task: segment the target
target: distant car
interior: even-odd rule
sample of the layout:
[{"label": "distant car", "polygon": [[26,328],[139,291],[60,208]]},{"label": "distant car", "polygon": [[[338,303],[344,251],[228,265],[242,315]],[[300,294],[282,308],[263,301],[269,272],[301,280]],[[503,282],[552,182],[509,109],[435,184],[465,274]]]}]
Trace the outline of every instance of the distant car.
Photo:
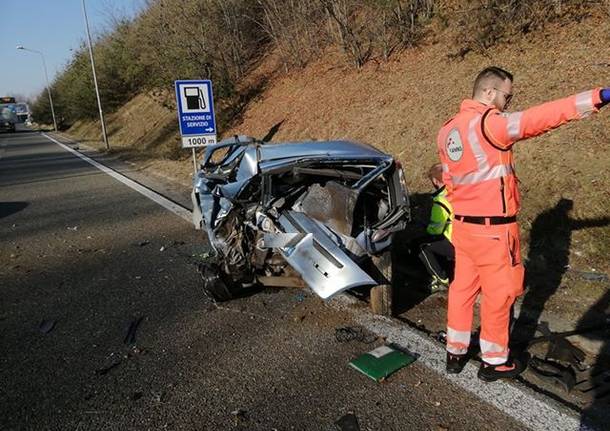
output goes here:
[{"label": "distant car", "polygon": [[15,132],[16,128],[16,124],[18,120],[15,108],[15,104],[12,103],[8,104],[0,104],[0,130],[11,132]]},{"label": "distant car", "polygon": [[410,218],[409,201],[401,165],[390,156],[368,145],[346,141],[316,141],[281,143],[265,143],[246,136],[237,136],[206,148],[204,159],[194,181],[192,196],[194,209],[193,218],[196,228],[204,229],[215,252],[215,257],[203,265],[204,288],[218,300],[227,300],[256,285],[291,285],[290,280],[300,279],[322,298],[328,298],[347,289],[389,283],[380,274],[387,274],[387,268],[378,268],[379,263],[391,266],[391,259],[387,258],[393,232],[403,229]]}]

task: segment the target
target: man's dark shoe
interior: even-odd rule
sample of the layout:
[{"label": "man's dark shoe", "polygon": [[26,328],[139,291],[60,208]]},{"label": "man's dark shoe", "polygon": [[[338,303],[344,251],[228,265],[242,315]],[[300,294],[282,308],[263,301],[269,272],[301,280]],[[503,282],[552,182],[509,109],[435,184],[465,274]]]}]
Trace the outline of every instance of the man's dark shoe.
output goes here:
[{"label": "man's dark shoe", "polygon": [[460,355],[454,354],[447,352],[446,363],[446,372],[450,374],[458,374],[461,372],[468,361],[467,354]]},{"label": "man's dark shoe", "polygon": [[486,382],[492,382],[501,379],[511,379],[516,377],[524,371],[527,365],[527,362],[520,358],[510,358],[506,363],[498,365],[493,365],[482,362],[477,375],[478,378]]}]

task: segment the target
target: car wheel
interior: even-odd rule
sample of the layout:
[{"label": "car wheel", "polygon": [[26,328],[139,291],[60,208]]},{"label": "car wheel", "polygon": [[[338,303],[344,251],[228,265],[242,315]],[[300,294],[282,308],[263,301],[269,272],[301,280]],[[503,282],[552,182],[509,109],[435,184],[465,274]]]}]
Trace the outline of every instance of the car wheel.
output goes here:
[{"label": "car wheel", "polygon": [[391,250],[389,250],[380,255],[372,257],[372,262],[377,271],[380,284],[372,288],[370,292],[370,304],[372,312],[379,315],[391,316],[393,311],[392,306],[392,255]]},{"label": "car wheel", "polygon": [[221,270],[215,265],[211,265],[200,265],[199,270],[202,277],[204,294],[215,302],[224,302],[233,299],[234,296],[229,288],[221,276]]},{"label": "car wheel", "polygon": [[262,286],[252,282],[236,282],[230,279],[230,277],[221,270],[219,266],[212,264],[200,264],[199,271],[202,277],[204,294],[215,302],[224,302],[253,293],[258,292]]}]

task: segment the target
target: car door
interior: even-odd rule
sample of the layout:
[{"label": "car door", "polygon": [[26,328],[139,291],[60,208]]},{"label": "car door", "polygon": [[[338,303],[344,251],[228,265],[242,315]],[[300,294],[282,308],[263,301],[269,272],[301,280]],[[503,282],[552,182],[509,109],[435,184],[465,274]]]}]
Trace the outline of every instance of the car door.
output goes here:
[{"label": "car door", "polygon": [[[321,223],[301,212],[286,210],[280,215],[279,222],[283,231],[288,234],[286,244],[275,244],[286,261],[295,269],[314,292],[324,299],[351,288],[378,284],[353,261],[341,248],[337,243],[339,239],[337,235]],[[272,240],[272,234],[265,238],[269,244]]]}]

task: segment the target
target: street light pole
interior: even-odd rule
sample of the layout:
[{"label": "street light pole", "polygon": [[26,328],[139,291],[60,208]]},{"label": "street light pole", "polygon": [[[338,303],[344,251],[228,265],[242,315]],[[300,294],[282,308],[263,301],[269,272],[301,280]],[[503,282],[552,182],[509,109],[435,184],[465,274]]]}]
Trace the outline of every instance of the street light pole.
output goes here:
[{"label": "street light pole", "polygon": [[86,10],[85,4],[85,0],[82,0],[82,6],[87,36],[91,65],[92,69],[93,77],[97,100],[101,124],[103,139],[106,147],[106,151],[110,149],[106,131],[105,123],[103,113],[100,96],[96,75],[95,65],[94,60],[91,39],[88,20]]},{"label": "street light pole", "polygon": [[50,103],[51,110],[54,127],[54,131],[57,132],[57,125],[56,120],[53,103],[50,89],[46,64],[45,58],[42,52],[35,50],[26,48],[20,45],[21,46],[17,46],[17,49],[36,53],[40,55],[42,59],[43,67],[44,71],[47,90]]}]

